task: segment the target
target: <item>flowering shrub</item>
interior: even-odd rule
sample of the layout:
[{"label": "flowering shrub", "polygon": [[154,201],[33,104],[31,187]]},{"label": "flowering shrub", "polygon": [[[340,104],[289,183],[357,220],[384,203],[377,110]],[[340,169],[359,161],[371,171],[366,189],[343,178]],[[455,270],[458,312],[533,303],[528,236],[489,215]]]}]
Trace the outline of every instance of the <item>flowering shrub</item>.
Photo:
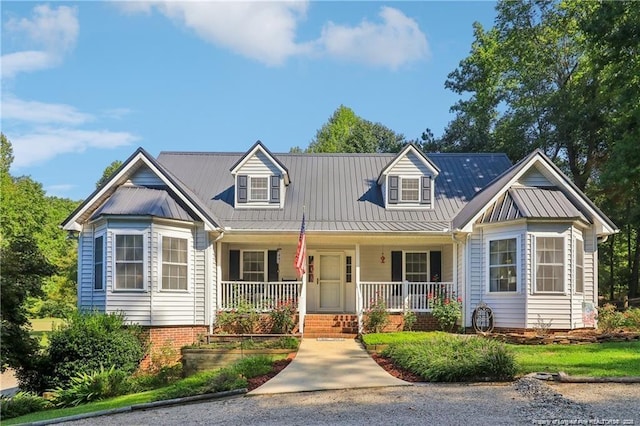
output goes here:
[{"label": "flowering shrub", "polygon": [[369,309],[364,312],[364,327],[367,332],[378,333],[382,332],[389,323],[389,314],[386,309],[386,305],[383,299],[377,296],[371,300],[371,304]]},{"label": "flowering shrub", "polygon": [[458,319],[462,318],[462,300],[460,297],[456,298],[441,297],[430,295],[429,296],[430,301],[429,305],[434,307],[432,309],[432,314],[438,322],[441,328],[445,331],[453,331],[453,330]]},{"label": "flowering shrub", "polygon": [[260,318],[259,312],[255,309],[251,303],[243,299],[239,299],[235,304],[234,310],[226,311],[218,311],[217,316],[216,325],[223,331],[229,333],[236,333],[249,334],[254,333]]},{"label": "flowering shrub", "polygon": [[296,324],[294,318],[297,308],[292,298],[284,301],[279,302],[273,310],[269,312],[271,323],[271,332],[278,334],[288,334],[292,332]]}]

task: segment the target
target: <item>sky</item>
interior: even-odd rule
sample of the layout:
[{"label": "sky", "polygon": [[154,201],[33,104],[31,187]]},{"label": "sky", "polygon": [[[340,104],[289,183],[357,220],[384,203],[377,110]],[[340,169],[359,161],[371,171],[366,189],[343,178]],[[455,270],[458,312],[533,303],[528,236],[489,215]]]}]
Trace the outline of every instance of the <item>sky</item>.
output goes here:
[{"label": "sky", "polygon": [[28,175],[42,184],[48,195],[83,200],[93,191],[105,168],[114,160],[124,161],[140,146],[156,157],[161,151],[245,151],[260,139],[273,153],[286,152],[293,146],[307,147],[318,130],[341,104],[350,108],[362,118],[385,125],[409,139],[419,138],[426,127],[439,137],[452,117],[449,109],[460,97],[443,87],[447,77],[469,53],[473,37],[473,22],[479,22],[488,29],[496,16],[493,1],[359,2],[298,1],[294,2],[156,1],[65,2],[1,1],[1,129],[14,148],[13,176]]}]

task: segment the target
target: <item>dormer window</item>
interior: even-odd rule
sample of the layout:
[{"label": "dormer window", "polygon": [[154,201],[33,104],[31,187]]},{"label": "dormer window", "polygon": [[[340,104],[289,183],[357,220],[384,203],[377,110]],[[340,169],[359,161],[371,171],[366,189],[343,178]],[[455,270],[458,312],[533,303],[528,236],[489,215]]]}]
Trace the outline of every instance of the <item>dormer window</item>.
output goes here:
[{"label": "dormer window", "polygon": [[417,202],[420,200],[419,193],[420,183],[419,178],[401,178],[401,184],[400,201],[405,202]]},{"label": "dormer window", "polygon": [[408,207],[423,207],[432,208],[432,180],[431,176],[402,176],[388,175],[387,190],[388,194],[387,198],[389,206]]},{"label": "dormer window", "polygon": [[269,201],[268,177],[250,177],[250,201]]}]

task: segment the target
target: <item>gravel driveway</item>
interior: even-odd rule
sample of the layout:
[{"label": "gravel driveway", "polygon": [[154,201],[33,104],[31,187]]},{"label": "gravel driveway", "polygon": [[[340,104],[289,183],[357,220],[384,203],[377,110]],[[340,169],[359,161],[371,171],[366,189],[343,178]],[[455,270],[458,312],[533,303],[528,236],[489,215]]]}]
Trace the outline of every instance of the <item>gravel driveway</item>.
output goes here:
[{"label": "gravel driveway", "polygon": [[501,425],[524,424],[640,424],[640,384],[547,384],[527,377],[514,383],[500,384],[418,384],[412,387],[398,387],[297,393],[242,397],[93,418],[66,424],[81,425],[250,425],[325,425],[346,424],[350,425],[451,424],[482,424]]}]

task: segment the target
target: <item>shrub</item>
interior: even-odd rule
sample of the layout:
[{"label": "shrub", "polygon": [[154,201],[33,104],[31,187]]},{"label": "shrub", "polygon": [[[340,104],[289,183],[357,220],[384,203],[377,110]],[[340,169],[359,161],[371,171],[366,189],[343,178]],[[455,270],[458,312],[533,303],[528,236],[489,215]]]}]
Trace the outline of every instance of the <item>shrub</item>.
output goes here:
[{"label": "shrub", "polygon": [[406,310],[403,315],[403,331],[412,331],[414,326],[417,321],[417,316],[415,312],[411,310]]},{"label": "shrub", "polygon": [[19,392],[12,397],[0,396],[0,420],[5,420],[34,412],[45,410],[53,407],[53,404],[49,401],[32,393],[24,392]]},{"label": "shrub", "polygon": [[289,299],[278,303],[274,309],[269,312],[269,314],[271,325],[271,332],[279,334],[288,334],[292,332],[296,324],[294,319],[297,308],[293,300]]},{"label": "shrub", "polygon": [[375,333],[381,333],[389,323],[389,314],[386,309],[386,305],[383,299],[377,296],[376,298],[372,299],[370,308],[364,312],[364,327],[366,332]]},{"label": "shrub", "polygon": [[[87,374],[113,366],[129,374],[136,370],[145,353],[145,345],[142,340],[139,326],[125,326],[123,314],[106,314],[91,312],[93,313],[77,313],[71,316],[68,321],[49,335],[49,345],[40,359],[18,375],[22,388],[24,379],[26,379],[25,388],[39,392],[49,389],[68,386],[72,378],[83,373]],[[40,378],[38,383],[34,378]]]},{"label": "shrub", "polygon": [[607,332],[611,332],[622,328],[625,326],[626,320],[624,314],[621,312],[616,310],[616,307],[612,304],[606,304],[598,309],[598,326],[602,331]]},{"label": "shrub", "polygon": [[72,377],[70,383],[64,388],[60,387],[54,390],[54,402],[57,407],[66,407],[75,406],[86,403],[125,394],[129,389],[127,379],[129,374],[121,370],[116,370],[113,365],[110,369],[106,370],[102,367],[97,371],[89,373],[80,373],[76,376]]},{"label": "shrub", "polygon": [[269,373],[272,369],[272,361],[270,357],[265,355],[258,356],[252,356],[243,358],[237,361],[234,365],[234,371],[247,378],[251,378],[263,375]]},{"label": "shrub", "polygon": [[196,374],[181,380],[168,387],[161,390],[158,396],[158,400],[165,399],[171,399],[203,394],[212,393],[236,389],[247,388],[247,382],[245,378],[240,375],[231,367],[217,370],[204,372]]},{"label": "shrub", "polygon": [[398,365],[411,371],[429,381],[442,382],[482,380],[507,380],[512,378],[516,371],[514,356],[503,343],[497,341],[475,337],[469,337],[446,335],[434,335],[433,337],[421,342],[392,344],[382,354],[389,357]]},{"label": "shrub", "polygon": [[231,311],[219,311],[217,314],[216,324],[223,332],[238,334],[250,334],[255,332],[256,327],[260,320],[260,315],[257,309],[248,301],[242,298],[239,298],[234,307]]},{"label": "shrub", "polygon": [[141,392],[167,386],[176,382],[182,378],[182,364],[178,363],[170,366],[164,366],[152,372],[141,372],[130,378],[128,382],[130,387],[130,392]]},{"label": "shrub", "polygon": [[640,308],[628,308],[624,313],[625,320],[625,324],[630,330],[635,331],[640,331]]},{"label": "shrub", "polygon": [[453,331],[457,321],[462,317],[462,298],[446,298],[429,295],[429,299],[431,299],[432,305],[432,314],[438,322],[443,331]]}]

